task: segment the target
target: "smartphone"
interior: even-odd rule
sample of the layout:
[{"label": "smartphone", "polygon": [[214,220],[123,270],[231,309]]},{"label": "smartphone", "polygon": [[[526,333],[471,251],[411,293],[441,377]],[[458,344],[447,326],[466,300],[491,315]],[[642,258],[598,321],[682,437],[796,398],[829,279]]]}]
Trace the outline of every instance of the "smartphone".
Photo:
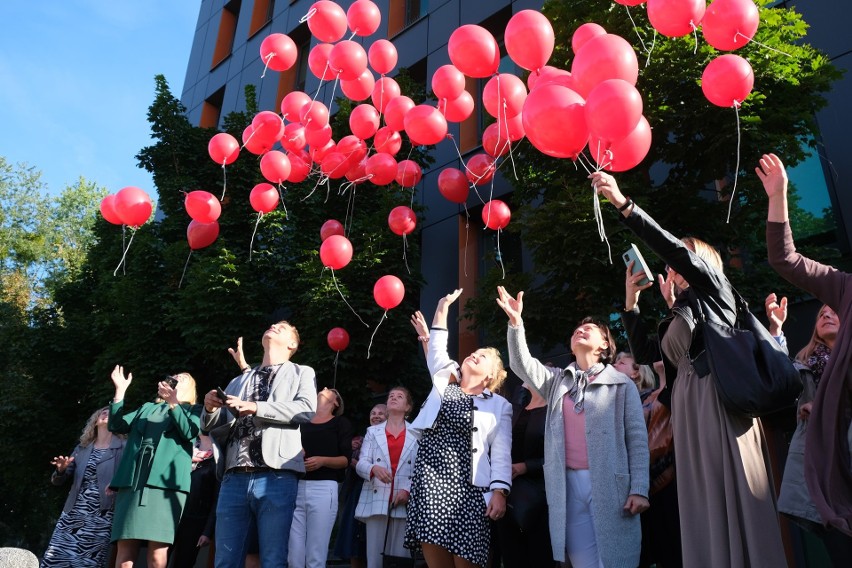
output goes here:
[{"label": "smartphone", "polygon": [[227,401],[227,396],[225,392],[222,388],[217,386],[216,389],[218,398],[220,399],[223,404]]},{"label": "smartphone", "polygon": [[633,261],[633,265],[632,274],[637,274],[641,272],[645,272],[645,278],[638,282],[638,285],[643,286],[651,282],[651,273],[643,257],[635,244],[631,244],[631,248],[626,251],[622,256],[626,266],[629,266],[630,262]]}]

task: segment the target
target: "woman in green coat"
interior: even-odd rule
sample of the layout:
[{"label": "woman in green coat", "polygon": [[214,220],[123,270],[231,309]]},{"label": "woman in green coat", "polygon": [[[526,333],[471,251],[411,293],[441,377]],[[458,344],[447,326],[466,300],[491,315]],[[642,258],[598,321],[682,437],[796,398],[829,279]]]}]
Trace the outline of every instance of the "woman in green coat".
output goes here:
[{"label": "woman in green coat", "polygon": [[199,435],[201,407],[194,404],[197,398],[195,380],[187,373],[181,373],[158,383],[158,397],[154,403],[146,403],[136,411],[128,412],[124,406],[124,395],[132,380],[132,373],[125,376],[122,366],[116,366],[111,375],[115,388],[115,396],[110,406],[109,431],[129,435],[123,456],[110,487],[117,491],[112,533],[112,541],[117,543],[117,567],[131,568],[137,558],[140,541],[148,541],[147,567],[152,568],[166,568],[168,547],[173,541],[190,486],[191,459],[194,439]]}]

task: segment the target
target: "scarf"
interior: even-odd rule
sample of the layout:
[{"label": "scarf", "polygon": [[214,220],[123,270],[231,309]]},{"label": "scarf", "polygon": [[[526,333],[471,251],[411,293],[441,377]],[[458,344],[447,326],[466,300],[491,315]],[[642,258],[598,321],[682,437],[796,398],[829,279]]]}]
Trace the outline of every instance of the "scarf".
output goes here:
[{"label": "scarf", "polygon": [[565,372],[571,374],[574,380],[569,390],[569,395],[574,402],[574,411],[578,414],[582,412],[583,408],[586,388],[589,382],[597,375],[604,370],[605,366],[603,363],[597,363],[585,371],[580,370],[575,363],[571,363],[565,370]]},{"label": "scarf", "polygon": [[818,343],[813,352],[807,359],[805,363],[812,370],[814,377],[814,383],[815,387],[818,385],[827,363],[831,354],[831,350],[825,345]]}]

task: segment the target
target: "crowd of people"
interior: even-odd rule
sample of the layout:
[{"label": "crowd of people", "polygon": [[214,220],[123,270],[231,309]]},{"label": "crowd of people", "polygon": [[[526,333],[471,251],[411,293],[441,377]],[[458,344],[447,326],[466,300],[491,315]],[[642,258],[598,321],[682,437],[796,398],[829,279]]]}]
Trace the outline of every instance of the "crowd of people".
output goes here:
[{"label": "crowd of people", "polygon": [[[131,412],[123,401],[133,377],[118,365],[113,371],[114,399],[91,416],[72,455],[54,457],[53,484],[73,483],[41,566],[105,567],[115,542],[115,566],[131,568],[146,541],[148,567],[193,566],[199,548],[212,543],[216,567],[325,567],[333,528],[339,523],[334,552],[355,567],[427,565],[431,568],[489,566],[656,567],[786,567],[779,513],[820,538],[834,566],[852,566],[852,385],[848,358],[852,357],[850,275],[796,253],[787,215],[787,178],[782,162],[770,153],[756,167],[768,195],[767,242],[770,263],[783,277],[823,301],[810,341],[794,358],[804,384],[780,490],[776,493],[761,420],[730,410],[717,393],[701,335],[695,333],[697,314],[709,311],[733,322],[738,306],[718,252],[703,240],[674,237],[622,192],[613,177],[601,171],[590,175],[593,187],[618,210],[626,226],[667,264],[666,275],[656,278],[670,311],[652,333],[638,311],[641,292],[654,285],[652,276],[626,268],[623,320],[630,349],[619,353],[607,320],[585,317],[568,335],[573,362],[563,369],[531,356],[523,320],[523,295],[498,286],[496,303],[507,317],[508,366],[524,386],[510,395],[503,386],[508,373],[497,348],[482,347],[456,362],[448,355],[448,312],[462,290],[441,297],[430,326],[419,311],[410,320],[426,355],[432,390],[412,420],[414,402],[408,389],[395,385],[371,411],[365,436],[354,436],[337,389],[317,389],[314,369],[292,361],[301,341],[296,326],[282,320],[262,334],[263,360],[254,368],[244,360],[241,343],[231,352],[242,372],[223,389],[210,390],[198,405],[194,379],[182,372],[157,383],[157,399]],[[764,302],[771,335],[783,346],[787,301],[770,293]]]}]

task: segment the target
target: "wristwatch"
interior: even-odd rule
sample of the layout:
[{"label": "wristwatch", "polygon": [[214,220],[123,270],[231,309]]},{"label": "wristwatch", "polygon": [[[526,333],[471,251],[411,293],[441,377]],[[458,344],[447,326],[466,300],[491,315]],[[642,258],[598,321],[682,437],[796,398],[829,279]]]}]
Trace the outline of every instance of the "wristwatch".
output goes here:
[{"label": "wristwatch", "polygon": [[507,497],[509,496],[509,492],[508,490],[503,488],[498,488],[500,489],[495,489],[494,491],[501,494],[505,497]]}]

